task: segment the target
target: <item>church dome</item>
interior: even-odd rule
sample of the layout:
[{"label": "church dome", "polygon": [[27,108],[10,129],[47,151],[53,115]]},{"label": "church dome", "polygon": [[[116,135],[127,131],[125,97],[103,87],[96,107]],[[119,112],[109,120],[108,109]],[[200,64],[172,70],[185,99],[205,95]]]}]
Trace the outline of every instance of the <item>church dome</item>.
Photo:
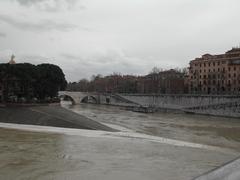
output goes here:
[{"label": "church dome", "polygon": [[9,64],[16,64],[15,59],[14,61],[15,56],[13,54],[11,57],[11,61],[10,59]]}]

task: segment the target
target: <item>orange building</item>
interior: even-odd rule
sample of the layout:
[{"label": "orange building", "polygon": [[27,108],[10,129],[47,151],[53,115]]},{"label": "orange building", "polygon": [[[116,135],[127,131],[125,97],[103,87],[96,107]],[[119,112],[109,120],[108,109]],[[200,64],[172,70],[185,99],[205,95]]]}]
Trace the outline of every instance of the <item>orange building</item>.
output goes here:
[{"label": "orange building", "polygon": [[206,54],[201,57],[191,61],[190,62],[188,81],[189,93],[196,94],[240,94],[240,48],[233,48],[224,54],[216,55]]}]

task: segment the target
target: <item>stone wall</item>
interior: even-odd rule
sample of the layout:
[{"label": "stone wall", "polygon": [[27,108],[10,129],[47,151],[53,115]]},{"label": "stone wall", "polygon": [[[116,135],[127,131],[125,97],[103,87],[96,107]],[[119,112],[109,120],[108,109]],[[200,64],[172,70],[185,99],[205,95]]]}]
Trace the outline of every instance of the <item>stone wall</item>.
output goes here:
[{"label": "stone wall", "polygon": [[132,101],[118,95],[111,95],[104,94],[100,95],[100,104],[110,105],[121,106],[137,106],[140,104],[136,103],[132,102]]},{"label": "stone wall", "polygon": [[179,109],[186,108],[202,106],[218,104],[222,104],[232,102],[240,101],[240,96],[211,96],[191,95],[120,95],[123,97],[129,100],[144,106],[153,106],[161,108]]},{"label": "stone wall", "polygon": [[75,104],[79,104],[84,98],[88,97],[88,103],[93,103],[109,105],[120,106],[124,106],[128,107],[139,106],[153,107],[159,110],[175,110],[184,112],[188,113],[207,114],[212,115],[234,117],[240,117],[240,95],[234,95],[229,96],[227,95],[223,96],[217,95],[165,95],[167,94],[162,95],[130,94],[96,94],[92,93],[70,92],[61,92],[60,95],[66,95],[70,96]]},{"label": "stone wall", "polygon": [[219,116],[236,117],[240,117],[240,96],[213,96],[191,95],[133,95],[129,95],[123,94],[122,97],[142,106],[151,106],[155,107],[159,109],[166,109],[179,110],[188,113],[205,114]]}]

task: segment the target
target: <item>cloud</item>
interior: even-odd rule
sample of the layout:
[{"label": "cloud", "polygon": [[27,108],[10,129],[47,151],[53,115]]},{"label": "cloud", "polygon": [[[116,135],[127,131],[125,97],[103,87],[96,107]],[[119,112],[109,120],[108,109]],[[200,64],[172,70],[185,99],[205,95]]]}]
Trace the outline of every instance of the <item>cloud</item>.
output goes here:
[{"label": "cloud", "polygon": [[0,38],[5,38],[7,35],[4,33],[0,32]]},{"label": "cloud", "polygon": [[24,54],[20,54],[20,55],[16,57],[16,61],[19,63],[23,63],[26,62],[34,64],[50,63],[51,63],[52,60],[51,59],[44,56],[32,54],[27,54],[29,55]]},{"label": "cloud", "polygon": [[0,53],[0,58],[1,62],[0,63],[5,63],[9,61],[11,57],[12,53],[13,54],[15,55],[15,59],[17,63],[28,63],[37,64],[46,63],[50,63],[54,60],[44,55],[33,54],[25,53],[15,53],[13,49],[8,49],[6,50],[1,50]]},{"label": "cloud", "polygon": [[123,74],[129,74],[142,75],[146,74],[151,70],[153,65],[146,62],[146,60],[135,57],[131,57],[126,55],[125,53],[120,50],[110,50],[103,53],[97,53],[86,56],[84,56],[77,54],[66,53],[60,54],[60,59],[62,66],[65,72],[67,72],[67,79],[71,81],[77,81],[83,78],[90,78],[92,75],[97,74],[107,75],[111,74],[115,72]]},{"label": "cloud", "polygon": [[45,11],[52,12],[56,12],[62,10],[71,10],[75,8],[85,9],[85,7],[81,5],[78,5],[79,1],[80,0],[14,0],[17,1],[20,5],[30,7],[34,7],[40,10]]},{"label": "cloud", "polygon": [[[20,53],[41,55],[44,57],[54,57],[46,60],[38,57],[22,58],[25,60],[37,59],[33,62],[49,61],[62,67],[67,76],[68,80],[76,80],[100,73],[104,75],[114,72],[120,72],[124,74],[146,74],[155,66],[163,68],[181,66],[179,67],[188,66],[189,61],[206,53],[219,54],[224,52],[233,46],[239,43],[240,35],[239,31],[240,27],[237,22],[240,16],[239,6],[240,0],[204,0],[200,1],[184,0],[157,0],[87,0],[5,0],[0,0],[0,31],[4,34],[0,36],[0,50],[11,49],[16,56],[16,60],[20,59]],[[82,11],[76,8],[82,4],[86,5],[87,9]],[[8,60],[11,54],[9,52],[5,59]],[[7,33],[7,38],[5,38],[4,32]],[[116,49],[116,51],[108,51],[112,49]],[[83,27],[91,27],[89,29]]]},{"label": "cloud", "polygon": [[[50,20],[41,20],[38,22],[33,22],[17,19],[11,17],[6,15],[0,15],[0,21],[4,22],[10,25],[22,30],[37,31],[50,31],[52,30],[65,31],[73,30],[74,29],[78,27],[76,25],[60,22],[58,22]],[[87,28],[86,29],[87,31]]]}]

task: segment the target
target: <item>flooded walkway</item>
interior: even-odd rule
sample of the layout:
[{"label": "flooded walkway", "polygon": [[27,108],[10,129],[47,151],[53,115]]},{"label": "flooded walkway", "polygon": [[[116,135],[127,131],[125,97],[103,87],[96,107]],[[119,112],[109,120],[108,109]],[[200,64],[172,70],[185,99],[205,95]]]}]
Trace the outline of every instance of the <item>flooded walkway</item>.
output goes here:
[{"label": "flooded walkway", "polygon": [[[49,127],[24,125],[6,124],[0,124],[0,179],[8,180],[17,179],[23,180],[28,179],[40,180],[45,179],[63,180],[67,179],[76,180],[89,180],[93,179],[106,180],[136,180],[175,180],[184,179],[189,180],[217,167],[239,156],[239,149],[238,134],[216,133],[222,131],[217,128],[229,129],[234,123],[236,128],[240,127],[237,121],[233,119],[227,122],[219,119],[214,119],[208,122],[203,116],[198,116],[199,120],[195,122],[194,117],[177,114],[140,114],[105,106],[82,105],[67,107],[81,114],[103,123],[110,124],[122,130],[121,132],[111,132],[73,129]],[[214,121],[220,121],[219,125],[215,125]],[[217,131],[212,131],[205,127],[212,128]],[[198,127],[193,129],[188,127]],[[212,142],[214,138],[217,142]],[[224,143],[221,147],[219,143]]]},{"label": "flooded walkway", "polygon": [[[16,125],[25,127],[22,130],[0,129],[0,179],[10,180],[11,179],[38,179],[55,179],[59,180],[68,179],[74,180],[83,179],[117,180],[128,179],[150,180],[169,179],[190,179],[222,164],[227,161],[236,157],[237,153],[225,150],[223,152],[206,147],[190,147],[187,145],[172,145],[164,142],[152,141],[143,137],[132,137],[130,133],[125,137],[118,134],[86,130],[81,130],[65,129],[49,127],[44,128],[40,127],[33,127],[25,125]],[[41,132],[32,132],[29,130],[36,131],[43,131]]]}]

